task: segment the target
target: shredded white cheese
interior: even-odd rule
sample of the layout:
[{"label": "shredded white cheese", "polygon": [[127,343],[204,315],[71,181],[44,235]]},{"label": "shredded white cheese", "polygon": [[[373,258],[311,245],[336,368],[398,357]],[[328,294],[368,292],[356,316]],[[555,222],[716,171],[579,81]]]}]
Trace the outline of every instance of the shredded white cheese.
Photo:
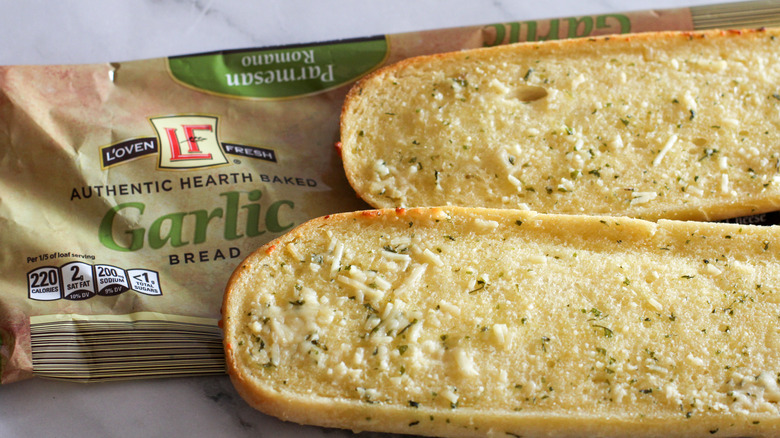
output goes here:
[{"label": "shredded white cheese", "polygon": [[447,301],[441,300],[438,305],[441,310],[446,313],[453,316],[459,316],[461,313],[461,308],[452,304]]},{"label": "shredded white cheese", "polygon": [[421,253],[421,258],[427,262],[436,266],[443,266],[444,263],[441,258],[438,254],[432,252],[430,249],[426,248]]},{"label": "shredded white cheese", "polygon": [[470,377],[479,375],[479,373],[475,366],[473,358],[462,348],[458,347],[453,350],[453,354],[459,371],[463,376]]},{"label": "shredded white cheese", "polygon": [[663,311],[663,305],[654,298],[649,296],[648,301],[648,302],[655,311],[659,312]]},{"label": "shredded white cheese", "polygon": [[344,244],[341,242],[337,242],[335,245],[334,251],[332,256],[330,272],[331,277],[335,275],[338,271],[341,266],[341,260],[343,256],[344,250]]},{"label": "shredded white cheese", "polygon": [[653,161],[653,166],[659,166],[664,157],[668,152],[676,143],[678,139],[677,134],[671,136],[664,145],[660,152],[658,154]]},{"label": "shredded white cheese", "polygon": [[499,222],[493,220],[479,219],[474,220],[474,224],[477,229],[482,232],[491,232],[495,230],[499,225]]},{"label": "shredded white cheese", "polygon": [[379,159],[375,161],[374,168],[375,172],[381,177],[387,176],[390,172],[390,170],[384,161],[380,159]]},{"label": "shredded white cheese", "polygon": [[502,350],[507,348],[508,344],[508,328],[506,324],[494,324],[492,327],[492,339],[495,346]]},{"label": "shredded white cheese", "polygon": [[422,277],[428,268],[428,264],[424,263],[422,264],[418,264],[414,266],[409,274],[400,286],[395,290],[396,296],[402,296],[410,292],[416,285]]},{"label": "shredded white cheese", "polygon": [[632,198],[630,202],[631,206],[643,204],[652,201],[659,195],[655,192],[632,192]]}]

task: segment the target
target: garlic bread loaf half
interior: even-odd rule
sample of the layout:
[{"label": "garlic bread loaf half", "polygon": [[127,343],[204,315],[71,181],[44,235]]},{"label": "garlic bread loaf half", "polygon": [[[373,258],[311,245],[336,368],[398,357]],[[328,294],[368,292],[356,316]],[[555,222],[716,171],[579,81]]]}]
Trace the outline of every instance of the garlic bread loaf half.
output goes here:
[{"label": "garlic bread loaf half", "polygon": [[411,58],[377,71],[354,85],[342,109],[340,148],[347,177],[359,196],[375,208],[455,205],[479,207],[525,209],[547,213],[628,216],[653,220],[658,218],[716,220],[778,210],[780,200],[780,29],[737,31],[665,32],[516,44]]},{"label": "garlic bread loaf half", "polygon": [[778,436],[780,429],[780,240],[779,228],[703,222],[657,221],[586,215],[551,215],[516,210],[444,207],[351,212],[315,219],[257,250],[236,269],[226,289],[222,321],[228,372],[239,393],[255,408],[284,420],[328,427],[447,437],[622,436],[651,437]]}]

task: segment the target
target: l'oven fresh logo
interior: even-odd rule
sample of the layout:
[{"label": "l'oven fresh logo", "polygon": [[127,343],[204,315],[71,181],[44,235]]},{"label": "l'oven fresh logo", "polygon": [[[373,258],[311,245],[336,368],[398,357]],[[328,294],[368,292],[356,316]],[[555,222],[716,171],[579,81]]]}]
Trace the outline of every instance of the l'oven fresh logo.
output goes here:
[{"label": "l'oven fresh logo", "polygon": [[158,169],[183,169],[197,167],[208,167],[222,165],[228,163],[217,138],[217,117],[203,116],[174,116],[149,119],[156,131],[160,144],[158,157]]},{"label": "l'oven fresh logo", "polygon": [[226,154],[236,155],[268,161],[276,162],[275,152],[269,149],[252,146],[220,142],[218,136],[218,117],[199,115],[176,115],[152,118],[148,119],[156,131],[157,137],[136,138],[105,146],[100,149],[101,157],[101,167],[106,168],[149,155],[158,154],[158,169],[193,169],[225,165],[229,163]]}]

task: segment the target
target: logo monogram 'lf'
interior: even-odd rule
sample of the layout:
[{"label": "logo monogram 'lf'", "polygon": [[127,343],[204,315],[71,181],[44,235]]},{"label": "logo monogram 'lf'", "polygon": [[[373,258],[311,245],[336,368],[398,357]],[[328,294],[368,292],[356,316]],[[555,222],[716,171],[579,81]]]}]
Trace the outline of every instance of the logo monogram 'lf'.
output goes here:
[{"label": "logo monogram 'lf'", "polygon": [[217,136],[217,117],[209,116],[170,116],[149,119],[157,132],[160,146],[158,168],[165,169],[186,169],[215,166],[228,163]]}]

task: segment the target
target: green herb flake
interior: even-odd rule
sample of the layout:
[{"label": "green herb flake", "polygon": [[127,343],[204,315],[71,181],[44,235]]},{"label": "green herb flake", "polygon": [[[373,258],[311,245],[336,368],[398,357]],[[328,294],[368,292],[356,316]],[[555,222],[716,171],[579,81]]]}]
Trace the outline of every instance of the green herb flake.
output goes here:
[{"label": "green herb flake", "polygon": [[473,294],[485,288],[486,287],[486,283],[484,280],[480,279],[476,281],[478,282],[477,283],[478,287],[470,291],[469,290],[469,294]]},{"label": "green herb flake", "polygon": [[610,328],[600,325],[596,324],[592,324],[592,327],[602,330],[605,337],[609,338],[613,337],[614,333]]},{"label": "green herb flake", "polygon": [[[700,161],[705,160],[703,159],[709,158],[719,151],[717,150],[719,149],[709,148],[705,148],[704,151],[704,155],[698,160]],[[694,180],[698,180],[698,176],[694,179]]]},{"label": "green herb flake", "polygon": [[456,78],[455,77],[454,82],[458,83],[461,87],[468,87],[468,82],[466,79],[462,78]]}]

